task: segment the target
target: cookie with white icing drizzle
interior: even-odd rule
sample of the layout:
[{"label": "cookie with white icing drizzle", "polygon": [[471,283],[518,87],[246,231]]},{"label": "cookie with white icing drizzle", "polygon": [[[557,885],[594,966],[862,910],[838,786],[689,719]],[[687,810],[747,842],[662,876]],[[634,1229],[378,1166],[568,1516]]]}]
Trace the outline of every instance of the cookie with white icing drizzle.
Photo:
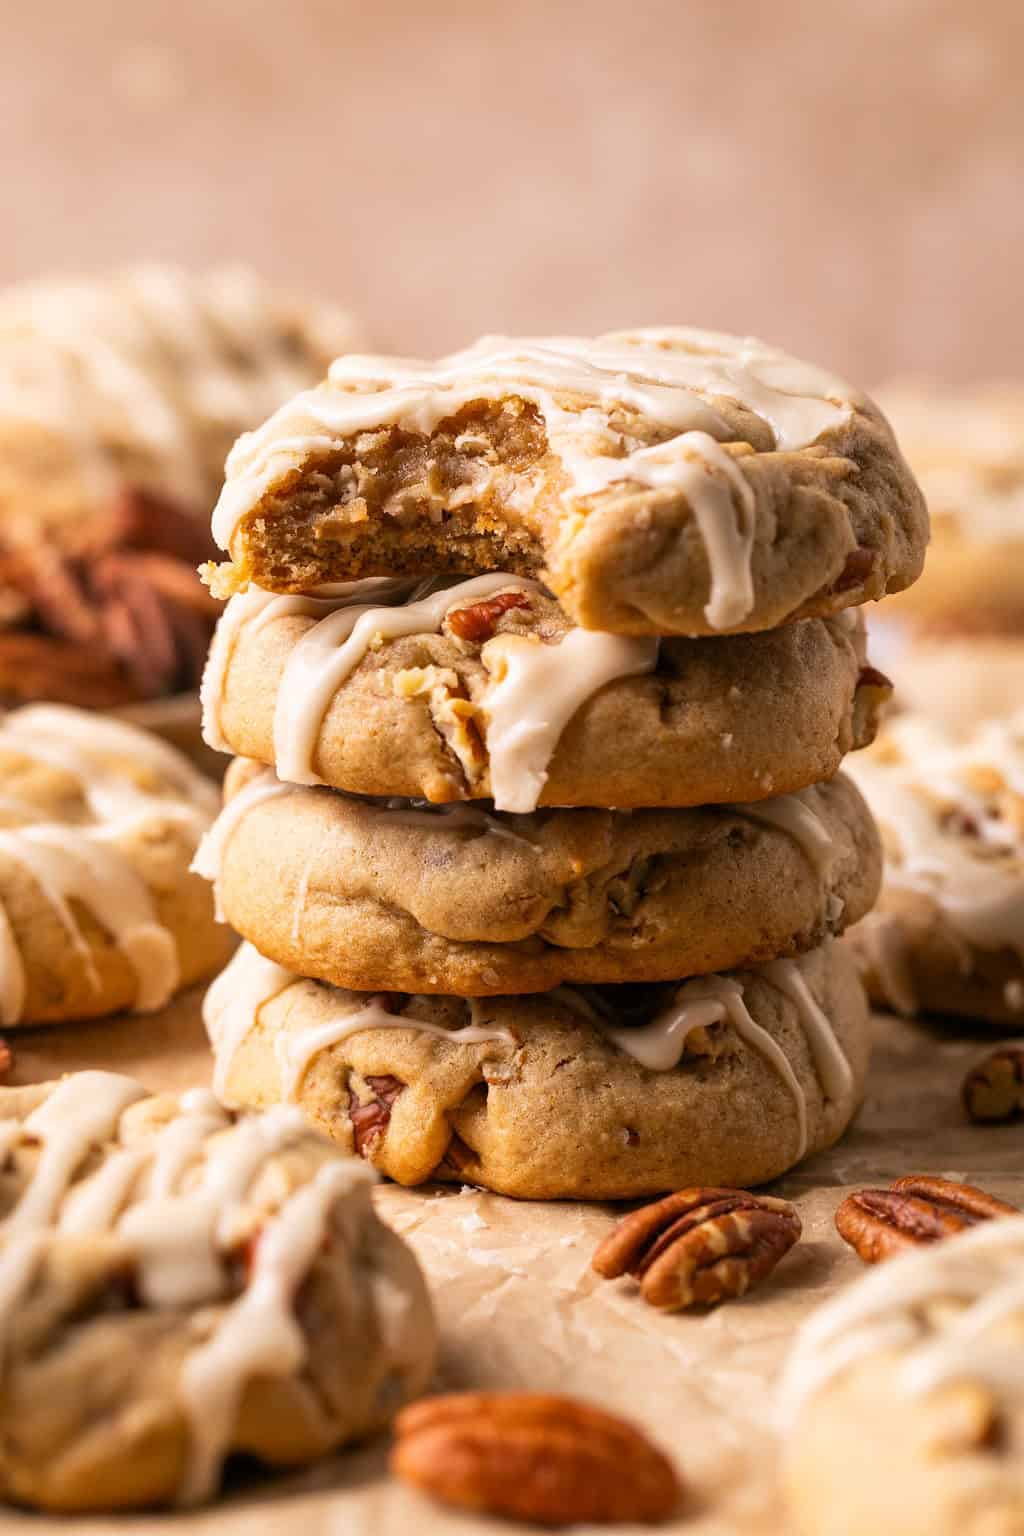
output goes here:
[{"label": "cookie with white icing drizzle", "polygon": [[223,268],[200,274],[152,265],[94,277],[44,279],[0,291],[0,515],[5,539],[51,536],[66,553],[80,551],[96,534],[91,519],[127,492],[150,494],[200,518],[208,514],[221,482],[224,458],[236,437],[322,374],[330,359],[353,343],[351,319],[330,307],[303,306],[273,290],[244,268]]},{"label": "cookie with white icing drizzle", "polygon": [[796,1528],[805,1536],[988,1536],[1019,1531],[1024,1525],[1024,1216],[983,1223],[972,1231],[879,1264],[811,1316],[801,1329],[782,1378],[780,1413],[785,1438],[785,1476]]},{"label": "cookie with white icing drizzle", "polygon": [[1024,393],[1017,384],[993,385],[955,394],[908,383],[885,388],[880,397],[927,499],[933,530],[923,579],[884,605],[877,618],[891,641],[902,703],[961,733],[984,719],[1010,714],[1019,704],[1024,667],[1024,594],[1020,574],[1024,566]]},{"label": "cookie with white icing drizzle", "polygon": [[882,400],[899,434],[901,444],[926,496],[932,521],[932,540],[922,581],[886,606],[885,612],[912,623],[915,628],[951,639],[967,635],[1019,635],[1024,624],[1024,605],[1019,574],[1024,557],[1024,392],[1017,386],[992,387],[961,395],[896,385],[883,392]]},{"label": "cookie with white icing drizzle", "polygon": [[808,949],[863,916],[875,899],[880,877],[880,851],[873,822],[856,789],[842,776],[794,795],[719,807],[625,811],[546,808],[525,816],[494,812],[485,804],[430,807],[423,802],[359,798],[330,789],[294,786],[239,759],[228,777],[228,804],[202,846],[195,867],[216,881],[222,914],[259,951],[302,975],[361,990],[394,989],[475,996],[543,991],[566,981],[601,983],[666,980],[770,959]]},{"label": "cookie with white icing drizzle", "polygon": [[216,1059],[215,1089],[228,1104],[261,1107],[287,1101],[298,1105],[311,1122],[403,1184],[434,1178],[469,1182],[522,1198],[631,1198],[693,1184],[744,1186],[769,1180],[838,1138],[860,1102],[869,1049],[867,1007],[851,961],[835,944],[755,970],[647,987],[561,988],[543,994],[476,999],[426,995],[357,993],[298,978],[245,945],[209,991],[204,1011]]},{"label": "cookie with white icing drizzle", "polygon": [[3,1027],[97,1017],[127,1009],[145,1013],[162,1007],[176,991],[210,974],[229,954],[232,937],[216,924],[208,887],[188,869],[198,844],[217,813],[217,791],[177,750],[137,728],[63,706],[34,705],[0,718],[0,1019]]},{"label": "cookie with white icing drizzle", "polygon": [[221,620],[204,680],[205,736],[211,746],[259,759],[293,782],[324,783],[355,793],[424,797],[438,803],[491,797],[500,810],[529,811],[541,804],[598,806],[699,805],[792,792],[833,775],[844,753],[872,740],[888,683],[866,663],[862,625],[848,616],[791,625],[759,635],[692,639],[615,636],[575,628],[548,592],[527,578],[495,575],[431,584],[367,582],[331,597],[275,595],[254,587],[232,598]]},{"label": "cookie with white icing drizzle", "polygon": [[1024,714],[980,726],[965,740],[954,739],[937,726],[910,714],[894,718],[871,750],[849,761],[848,768],[878,820],[887,856],[884,883],[877,909],[848,937],[860,959],[871,995],[880,1003],[907,1014],[934,1012],[965,1016],[1004,1032],[1019,1033],[1024,1023]]},{"label": "cookie with white icing drizzle", "polygon": [[368,1169],[342,1157],[289,1106],[241,1119],[226,1113],[207,1090],[151,1097],[132,1078],[89,1070],[40,1086],[0,1090],[0,1496],[53,1511],[78,1512],[197,1502],[216,1493],[225,1457],[242,1451],[276,1467],[303,1464],[383,1426],[404,1402],[425,1388],[433,1367],[437,1334],[423,1278],[409,1250],[373,1213]]},{"label": "cookie with white icing drizzle", "polygon": [[212,528],[234,563],[214,579],[222,595],[251,581],[275,591],[306,592],[319,583],[380,575],[503,571],[544,580],[573,620],[587,628],[627,635],[683,635],[763,630],[803,615],[825,615],[910,584],[920,571],[927,534],[925,505],[883,416],[872,403],[839,381],[760,342],[682,327],[617,332],[594,339],[490,337],[439,362],[354,355],[335,362],[324,385],[293,400],[233,448]]}]

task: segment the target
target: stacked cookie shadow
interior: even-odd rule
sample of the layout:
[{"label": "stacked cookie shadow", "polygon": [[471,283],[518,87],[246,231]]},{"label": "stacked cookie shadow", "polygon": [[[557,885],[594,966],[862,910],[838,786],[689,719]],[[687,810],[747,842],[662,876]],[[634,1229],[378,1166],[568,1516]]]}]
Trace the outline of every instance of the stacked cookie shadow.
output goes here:
[{"label": "stacked cookie shadow", "polygon": [[767,1180],[840,1136],[859,1103],[868,1057],[867,1005],[850,957],[831,941],[872,907],[882,855],[870,813],[839,767],[844,753],[871,740],[889,685],[867,665],[855,604],[915,578],[928,526],[918,492],[877,409],[831,378],[757,344],[678,328],[574,342],[488,342],[432,367],[381,358],[341,358],[321,388],[299,397],[234,449],[213,530],[232,558],[210,580],[227,602],[203,682],[207,741],[238,756],[227,777],[226,805],[197,862],[216,883],[222,913],[246,942],[206,999],[219,1095],[232,1106],[291,1100],[333,1137],[401,1182],[458,1179],[523,1197],[627,1198],[693,1183],[743,1185]]}]

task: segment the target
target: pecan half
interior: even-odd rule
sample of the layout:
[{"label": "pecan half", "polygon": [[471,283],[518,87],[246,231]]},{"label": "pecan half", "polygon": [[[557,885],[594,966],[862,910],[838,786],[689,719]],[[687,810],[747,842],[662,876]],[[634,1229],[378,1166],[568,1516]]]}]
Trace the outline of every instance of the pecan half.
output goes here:
[{"label": "pecan half", "polygon": [[137,702],[142,694],[125,675],[119,663],[108,654],[38,633],[0,630],[0,699],[24,701],[42,699],[88,708],[106,709]]},{"label": "pecan half", "polygon": [[1020,1214],[1016,1208],[974,1187],[937,1177],[912,1175],[898,1179],[887,1189],[865,1189],[848,1196],[837,1209],[834,1222],[839,1233],[865,1263],[879,1263],[905,1250],[939,1241],[968,1229],[986,1220]]},{"label": "pecan half", "polygon": [[686,1189],[626,1216],[599,1246],[592,1259],[592,1268],[607,1279],[628,1273],[639,1279],[643,1299],[660,1310],[677,1310],[699,1304],[707,1305],[743,1295],[766,1277],[800,1236],[802,1225],[796,1209],[786,1201],[737,1190],[708,1187]]},{"label": "pecan half", "polygon": [[473,644],[483,644],[494,635],[498,620],[507,611],[531,606],[528,595],[520,591],[500,593],[493,598],[462,608],[457,608],[449,612],[446,620],[447,626],[458,638]]},{"label": "pecan half", "polygon": [[3,688],[4,695],[16,698],[46,697],[99,706],[175,692],[198,684],[219,607],[199,583],[194,566],[210,549],[200,518],[168,501],[141,491],[126,490],[117,502],[88,520],[68,544],[46,540],[9,542],[0,529],[0,670],[11,672],[17,640],[33,643],[34,677]]},{"label": "pecan half", "polygon": [[387,1130],[393,1107],[406,1085],[393,1075],[367,1076],[364,1080],[372,1095],[365,1103],[350,1085],[349,1091],[349,1117],[351,1121],[356,1152],[363,1157],[368,1157],[375,1143]]},{"label": "pecan half", "polygon": [[639,1430],[626,1421],[571,1398],[514,1392],[454,1394],[421,1400],[401,1412],[395,1423],[396,1443],[391,1456],[391,1471],[398,1477],[440,1501],[457,1507],[550,1526],[590,1523],[654,1522],[666,1519],[677,1506],[682,1488],[670,1461]]},{"label": "pecan half", "polygon": [[961,1093],[964,1109],[970,1119],[979,1123],[1007,1122],[1024,1117],[1024,1046],[1008,1045],[994,1051],[968,1071],[963,1081]]}]

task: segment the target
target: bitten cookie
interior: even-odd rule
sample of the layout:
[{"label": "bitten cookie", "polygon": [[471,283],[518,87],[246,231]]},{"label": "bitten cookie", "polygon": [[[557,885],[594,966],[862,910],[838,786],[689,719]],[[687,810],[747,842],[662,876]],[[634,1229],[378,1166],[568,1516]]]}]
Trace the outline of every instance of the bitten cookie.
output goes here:
[{"label": "bitten cookie", "polygon": [[423,797],[438,803],[490,797],[501,811],[531,812],[537,804],[628,807],[704,805],[791,792],[833,776],[845,753],[872,740],[889,687],[886,679],[866,664],[862,624],[853,614],[798,623],[759,635],[687,640],[616,636],[575,628],[549,593],[525,578],[496,574],[447,585],[370,581],[331,598],[276,596],[255,587],[232,598],[220,622],[203,685],[206,740],[211,746],[260,760],[294,783],[324,783],[358,794]]},{"label": "bitten cookie", "polygon": [[886,853],[885,877],[878,908],[852,931],[848,940],[858,954],[872,998],[903,1013],[931,1012],[962,1015],[1006,1032],[1018,1032],[1024,1022],[1024,716],[982,726],[965,742],[955,741],[937,727],[908,714],[892,721],[873,748],[847,765],[877,818]]},{"label": "bitten cookie", "polygon": [[131,1078],[93,1070],[30,1088],[0,1089],[4,1160],[0,1181],[0,1280],[4,1297],[0,1419],[0,1496],[53,1511],[80,1512],[204,1500],[217,1490],[225,1456],[240,1451],[276,1466],[301,1465],[379,1428],[430,1380],[437,1333],[424,1281],[410,1251],[372,1212],[369,1172],[338,1153],[289,1107],[236,1121],[204,1090],[152,1098]]},{"label": "bitten cookie", "polygon": [[229,1104],[259,1106],[290,1100],[348,1151],[359,1151],[384,1173],[407,1185],[433,1178],[476,1183],[504,1194],[530,1198],[627,1199],[692,1184],[743,1186],[766,1181],[840,1137],[860,1102],[869,1051],[868,1009],[853,964],[841,948],[832,945],[763,968],[654,987],[562,988],[540,995],[479,1000],[420,995],[355,993],[297,978],[245,945],[209,991],[204,1012],[216,1055],[216,1089]]},{"label": "bitten cookie", "polygon": [[209,974],[226,959],[233,939],[215,923],[209,888],[188,869],[199,841],[217,813],[217,791],[179,752],[147,733],[114,721],[61,706],[36,705],[8,714],[0,723],[0,1019],[4,1027],[96,1017],[128,1009],[145,1013],[162,1007],[177,990]]},{"label": "bitten cookie", "polygon": [[330,359],[352,342],[351,322],[336,310],[293,303],[244,270],[224,269],[196,275],[170,268],[145,267],[92,278],[44,280],[0,292],[0,701],[48,699],[104,709],[197,686],[216,609],[196,577],[195,566],[213,553],[207,520],[221,484],[224,459],[234,439],[295,393],[320,378]]},{"label": "bitten cookie", "polygon": [[[201,850],[195,867],[216,880],[221,910],[230,924],[262,952],[299,974],[358,989],[486,995],[542,991],[566,981],[605,983],[666,980],[765,960],[809,948],[863,916],[875,900],[880,879],[880,851],[874,824],[856,789],[842,777],[792,796],[741,805],[682,810],[545,810],[518,817],[470,806],[431,808],[405,801],[370,801],[334,791],[283,784],[265,769],[230,801]],[[227,789],[251,769],[240,762]]]},{"label": "bitten cookie", "polygon": [[909,585],[921,570],[928,520],[921,495],[878,408],[840,381],[756,341],[679,327],[608,334],[593,340],[489,338],[435,364],[383,357],[339,358],[324,385],[293,400],[234,448],[212,526],[234,564],[215,580],[222,595],[251,580],[270,590],[300,592],[325,582],[377,575],[503,571],[542,579],[581,627],[629,635],[689,635],[770,629],[794,617],[826,614]]},{"label": "bitten cookie", "polygon": [[785,1476],[794,1520],[803,1536],[1014,1536],[1024,1528],[1024,1217],[985,1222],[974,1230],[889,1261],[873,1269],[811,1317],[801,1328],[782,1382],[782,1414],[785,1433]]}]

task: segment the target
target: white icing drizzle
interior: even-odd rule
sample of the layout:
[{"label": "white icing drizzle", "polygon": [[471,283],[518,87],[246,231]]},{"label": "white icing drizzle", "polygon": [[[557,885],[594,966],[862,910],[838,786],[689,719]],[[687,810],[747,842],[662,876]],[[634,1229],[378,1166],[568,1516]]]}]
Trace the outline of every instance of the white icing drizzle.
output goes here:
[{"label": "white icing drizzle", "polygon": [[221,711],[225,678],[241,631],[246,626],[258,629],[278,618],[296,614],[322,618],[348,603],[356,604],[370,597],[381,603],[391,597],[399,600],[411,589],[411,582],[387,578],[371,578],[367,580],[321,588],[315,593],[298,595],[270,593],[253,585],[231,598],[218,622],[211,645],[200,688],[203,738],[213,750],[228,752],[232,750],[223,733]]},{"label": "white icing drizzle", "polygon": [[853,1088],[852,1070],[826,1014],[814,996],[799,965],[791,959],[778,959],[761,966],[760,971],[767,981],[785,996],[795,1008],[809,1047],[816,1074],[821,1084],[825,1099],[839,1103],[848,1102]]},{"label": "white icing drizzle", "polygon": [[687,1035],[696,1029],[728,1021],[742,1041],[771,1064],[792,1095],[796,1109],[797,1140],[796,1159],[804,1157],[808,1142],[806,1096],[788,1058],[771,1035],[751,1017],[744,1001],[742,984],[731,976],[714,974],[690,979],[677,988],[672,1004],[643,1026],[614,1027],[595,1015],[595,1019],[604,1034],[621,1050],[652,1071],[668,1071],[676,1067],[684,1054]]},{"label": "white icing drizzle", "polygon": [[52,1223],[72,1178],[87,1156],[114,1136],[122,1112],[132,1103],[145,1096],[145,1090],[130,1078],[100,1070],[78,1073],[61,1081],[49,1096],[24,1121],[25,1132],[41,1137],[42,1149],[36,1169],[14,1212],[0,1225],[0,1236],[9,1237],[40,1229]]},{"label": "white icing drizzle", "polygon": [[228,801],[199,844],[191,865],[191,870],[212,882],[215,895],[217,921],[223,921],[219,895],[219,880],[225,852],[237,825],[254,806],[270,799],[292,792],[293,786],[279,781],[273,770],[268,769],[256,775]]},{"label": "white icing drizzle", "polygon": [[[375,1029],[400,1029],[436,1037],[453,1044],[473,1044],[497,1041],[512,1045],[516,1043],[513,1035],[507,1029],[473,1023],[453,1030],[418,1019],[413,1015],[391,1014],[380,995],[361,1002],[358,994],[340,994],[337,1015],[307,1030],[278,1036],[275,1044],[281,1079],[281,1094],[284,1099],[297,1099],[304,1076],[315,1059],[323,1050],[355,1034]],[[476,1009],[476,1002],[471,999],[471,1008]]]},{"label": "white icing drizzle", "polygon": [[239,1047],[257,1022],[261,1008],[295,982],[295,974],[259,954],[252,945],[243,943],[207,991],[203,1005],[203,1018],[214,1053],[213,1091],[221,1101],[229,1104],[228,1087],[231,1066]]},{"label": "white icing drizzle", "polygon": [[658,639],[617,636],[573,628],[554,646],[523,636],[507,634],[493,637],[482,647],[481,658],[493,681],[481,701],[486,720],[485,739],[490,761],[490,786],[496,809],[527,814],[535,809],[548,777],[548,767],[562,733],[582,704],[607,684],[620,678],[654,671],[658,657]]},{"label": "white icing drizzle", "polygon": [[[121,1115],[147,1093],[131,1079],[104,1072],[82,1072],[62,1080],[24,1120],[0,1122],[0,1147],[6,1155],[22,1138],[42,1142],[35,1169],[15,1209],[0,1226],[0,1328],[11,1319],[55,1238],[110,1234],[123,1241],[134,1259],[138,1291],[148,1306],[177,1309],[220,1301],[231,1281],[224,1260],[250,1232],[245,1209],[247,1196],[271,1157],[309,1135],[299,1111],[283,1106],[232,1124],[211,1093],[202,1089],[180,1096],[177,1113],[149,1133],[117,1144]],[[189,1422],[191,1447],[179,1497],[187,1504],[213,1491],[246,1381],[257,1375],[280,1375],[300,1368],[306,1356],[305,1336],[292,1311],[295,1292],[320,1252],[336,1204],[369,1176],[361,1165],[334,1160],[321,1166],[310,1181],[288,1194],[260,1234],[248,1287],[208,1328],[208,1337],[186,1357],[180,1381],[180,1400]],[[86,1165],[99,1152],[103,1158],[92,1172]]]},{"label": "white icing drizzle", "polygon": [[[430,1035],[459,1045],[495,1041],[515,1045],[515,1037],[508,1029],[476,1022],[477,1001],[470,1001],[475,1021],[454,1031],[412,1016],[390,1013],[383,996],[318,987],[317,999],[329,998],[330,1014],[320,1023],[299,1031],[279,1033],[273,1045],[279,1069],[281,1099],[290,1100],[297,1098],[305,1074],[319,1053],[353,1034],[376,1029],[399,1029]],[[215,1056],[214,1092],[226,1103],[232,1064],[245,1038],[257,1026],[262,1008],[293,984],[301,984],[301,978],[264,959],[250,944],[244,943],[206,995],[203,1016]]]},{"label": "white icing drizzle", "polygon": [[751,820],[783,831],[798,843],[808,860],[823,880],[827,880],[834,861],[835,851],[832,837],[815,807],[818,795],[817,787],[813,786],[795,793],[777,796],[760,802],[737,803],[731,807],[733,811]]},{"label": "white icing drizzle", "polygon": [[179,1502],[191,1505],[209,1496],[215,1485],[245,1383],[257,1375],[284,1376],[298,1369],[306,1358],[306,1338],[292,1308],[296,1290],[308,1273],[322,1245],[334,1205],[349,1187],[349,1173],[337,1163],[321,1167],[312,1182],[293,1194],[276,1217],[267,1224],[257,1245],[252,1275],[244,1292],[232,1305],[209,1341],[186,1360],[181,1379],[181,1396],[193,1428],[190,1463],[182,1483]]},{"label": "white icing drizzle", "polygon": [[438,632],[449,610],[483,600],[505,587],[536,591],[536,586],[498,573],[478,577],[413,602],[394,607],[350,605],[345,601],[304,635],[289,657],[279,686],[274,726],[275,763],[280,777],[294,783],[313,784],[324,782],[314,772],[312,763],[320,727],[334,694],[380,636],[385,641],[412,634]]},{"label": "white icing drizzle", "polygon": [[[713,628],[740,623],[754,604],[750,573],[752,495],[740,470],[718,444],[734,435],[713,401],[728,397],[769,425],[776,449],[800,450],[848,421],[854,397],[847,385],[760,342],[677,326],[611,334],[592,340],[565,337],[519,340],[492,336],[434,365],[414,360],[350,355],[333,364],[327,384],[298,396],[257,431],[240,438],[228,459],[227,480],[213,517],[214,537],[227,550],[235,529],[287,466],[325,454],[358,433],[393,426],[425,435],[472,401],[520,398],[536,406],[567,478],[562,501],[571,512],[591,495],[617,483],[667,488],[687,496],[705,542],[711,571],[711,592],[705,615]],[[667,434],[655,444],[637,440],[638,418]]]},{"label": "white icing drizzle", "polygon": [[[299,785],[323,784],[314,767],[318,738],[333,696],[373,647],[404,636],[439,633],[449,613],[505,591],[538,592],[536,583],[497,572],[449,585],[418,598],[410,583],[383,581],[352,584],[333,597],[274,596],[254,587],[232,598],[219,624],[203,680],[204,737],[213,748],[229,750],[219,717],[227,669],[242,627],[262,628],[280,617],[301,613],[318,619],[291,651],[279,684],[274,723],[275,765],[279,778]],[[612,680],[653,670],[657,664],[658,641],[572,629],[556,644],[546,644],[526,636],[497,635],[483,645],[480,658],[492,679],[481,700],[494,803],[498,810],[527,813],[535,809],[560,735],[582,704]],[[395,600],[381,607],[382,596]]]},{"label": "white icing drizzle", "polygon": [[[893,755],[884,759],[877,750],[849,758],[849,770],[881,826],[887,847],[886,887],[917,891],[933,899],[953,937],[984,950],[1011,949],[1024,961],[1024,837],[1013,819],[1000,814],[1000,797],[1005,791],[1024,796],[1024,714],[1006,722],[989,722],[967,743],[958,743],[931,724],[911,716],[898,717],[887,726],[885,745]],[[979,788],[979,774],[990,781],[994,774],[1003,788]],[[894,935],[888,933],[890,975],[895,964]],[[901,1007],[912,1000],[902,986],[893,1000]],[[957,818],[961,811],[973,825],[967,832]]]},{"label": "white icing drizzle", "polygon": [[[2,815],[16,823],[0,827],[0,852],[26,870],[61,923],[73,948],[81,955],[92,985],[98,989],[99,980],[71,903],[80,902],[110,934],[134,970],[139,984],[133,1008],[140,1013],[160,1008],[174,992],[181,973],[173,934],[160,923],[154,899],[119,840],[165,822],[179,822],[197,838],[216,812],[217,792],[181,755],[165,743],[125,723],[64,706],[35,704],[8,715],[0,724],[0,750],[69,775],[94,821],[73,825],[46,819],[45,813],[29,802],[6,798]],[[7,1025],[20,1021],[28,988],[25,968],[8,915],[0,910],[0,1019]],[[144,789],[131,778],[128,763],[156,779],[159,789]]]},{"label": "white icing drizzle", "polygon": [[[871,1355],[896,1351],[899,1357],[886,1375],[891,1391],[910,1397],[920,1395],[953,1380],[978,1381],[997,1391],[1011,1389],[1019,1392],[1024,1368],[1024,1349],[1006,1333],[991,1334],[1002,1320],[1024,1312],[1024,1216],[983,1223],[968,1233],[900,1256],[874,1268],[817,1312],[801,1327],[780,1384],[779,1405],[784,1424],[791,1427],[805,1407],[834,1377]],[[942,1303],[942,1317],[935,1321],[928,1314],[933,1303]]]}]

